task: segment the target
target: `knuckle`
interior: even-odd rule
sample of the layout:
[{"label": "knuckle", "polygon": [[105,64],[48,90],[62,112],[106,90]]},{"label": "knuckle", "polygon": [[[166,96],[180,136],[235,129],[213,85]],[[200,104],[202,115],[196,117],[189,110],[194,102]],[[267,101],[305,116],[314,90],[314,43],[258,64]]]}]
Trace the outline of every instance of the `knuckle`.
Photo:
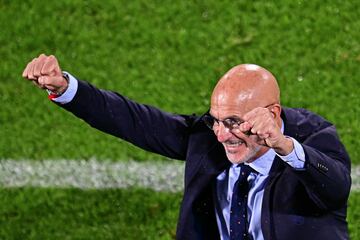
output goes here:
[{"label": "knuckle", "polygon": [[48,58],[49,60],[55,62],[56,60],[55,56],[53,55],[49,55]]}]

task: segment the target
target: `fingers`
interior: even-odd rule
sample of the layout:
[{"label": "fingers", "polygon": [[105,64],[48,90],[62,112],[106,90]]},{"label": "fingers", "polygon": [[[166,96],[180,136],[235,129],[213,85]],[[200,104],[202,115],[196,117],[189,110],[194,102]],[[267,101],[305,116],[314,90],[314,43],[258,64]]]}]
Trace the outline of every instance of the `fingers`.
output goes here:
[{"label": "fingers", "polygon": [[25,78],[32,81],[34,85],[42,89],[47,89],[54,92],[58,93],[62,93],[66,90],[68,86],[68,82],[63,76],[59,65],[57,60],[54,55],[46,56],[44,53],[38,56],[40,57],[35,58],[29,63],[28,63],[23,72],[22,75]]},{"label": "fingers", "polygon": [[31,61],[30,63],[28,63],[22,74],[23,77],[26,78],[27,78],[30,65],[31,65]]},{"label": "fingers", "polygon": [[58,77],[46,76],[40,76],[38,79],[38,84],[42,85],[43,86],[57,86],[61,79],[56,78]]},{"label": "fingers", "polygon": [[24,75],[24,77],[30,80],[36,80],[36,79],[33,74],[33,70],[36,59],[33,59],[27,66],[25,70],[27,72]]},{"label": "fingers", "polygon": [[58,75],[58,76],[62,75],[61,72],[57,59],[52,55],[50,55],[50,56],[46,58],[43,65],[42,64],[41,73],[43,75],[48,75],[53,76]]},{"label": "fingers", "polygon": [[273,130],[273,129],[276,125],[274,121],[270,118],[266,116],[264,117],[262,116],[249,121],[252,121],[252,126],[251,130],[250,130],[252,134],[257,135],[262,139],[269,137],[269,135]]},{"label": "fingers", "polygon": [[[34,58],[30,63],[28,63],[22,75],[23,75],[23,77],[28,79],[31,80],[37,80],[37,76],[35,76],[35,72],[34,72],[38,59],[38,58]],[[38,57],[41,59],[43,54]]]},{"label": "fingers", "polygon": [[33,70],[33,73],[34,77],[39,77],[41,76],[41,72],[42,68],[48,57],[46,55],[42,54],[35,60]]},{"label": "fingers", "polygon": [[38,86],[39,84],[41,88],[50,90],[51,91],[55,91],[56,89],[56,88],[53,83],[53,77],[45,76],[40,76],[38,79]]},{"label": "fingers", "polygon": [[258,124],[256,123],[253,125],[248,122],[245,122],[241,124],[238,129],[234,129],[232,132],[238,137],[243,137],[240,135],[245,135],[249,136],[252,135],[256,135],[261,139],[265,139],[269,137],[271,130],[271,128],[264,124]]},{"label": "fingers", "polygon": [[277,124],[274,114],[267,108],[256,108],[251,111],[245,114],[243,117],[244,122],[239,126],[239,130],[242,133],[247,135],[253,138],[259,144],[271,147],[274,141],[278,141],[277,140],[281,134],[282,135],[280,127]]},{"label": "fingers", "polygon": [[53,55],[47,56],[45,54],[41,54],[38,58],[35,58],[28,64],[23,72],[22,76],[30,80],[36,80],[41,76],[49,75],[50,76],[61,76],[62,74],[57,60]]},{"label": "fingers", "polygon": [[239,129],[240,131],[245,133],[246,132],[250,131],[252,127],[252,124],[250,122],[244,121],[246,122],[241,123],[239,127]]},{"label": "fingers", "polygon": [[244,122],[239,126],[239,130],[247,135],[257,135],[262,138],[266,138],[269,134],[267,133],[271,130],[270,126],[273,126],[275,123],[273,118],[272,115],[268,109],[264,108],[257,108],[253,110],[244,115],[243,118]]}]

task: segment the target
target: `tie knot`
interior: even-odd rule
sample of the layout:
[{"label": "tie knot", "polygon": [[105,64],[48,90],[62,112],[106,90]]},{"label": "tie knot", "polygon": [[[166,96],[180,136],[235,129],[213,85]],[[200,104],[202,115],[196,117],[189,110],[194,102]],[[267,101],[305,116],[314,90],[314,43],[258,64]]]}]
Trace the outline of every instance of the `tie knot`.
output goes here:
[{"label": "tie knot", "polygon": [[244,180],[249,176],[251,172],[255,173],[256,171],[248,165],[242,164],[240,166],[241,168],[240,172],[239,179],[244,179]]}]

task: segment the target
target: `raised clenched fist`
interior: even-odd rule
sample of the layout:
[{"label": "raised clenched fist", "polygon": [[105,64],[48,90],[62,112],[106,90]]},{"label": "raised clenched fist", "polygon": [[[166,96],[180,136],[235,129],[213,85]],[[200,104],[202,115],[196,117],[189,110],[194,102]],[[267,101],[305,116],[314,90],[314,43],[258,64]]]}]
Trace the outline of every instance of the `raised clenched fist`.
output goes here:
[{"label": "raised clenched fist", "polygon": [[45,54],[41,54],[39,57],[35,58],[30,62],[27,65],[22,75],[25,78],[33,82],[34,84],[43,89],[47,89],[59,95],[63,93],[68,87],[68,81],[64,78],[61,70],[57,60],[54,55],[46,56]]}]

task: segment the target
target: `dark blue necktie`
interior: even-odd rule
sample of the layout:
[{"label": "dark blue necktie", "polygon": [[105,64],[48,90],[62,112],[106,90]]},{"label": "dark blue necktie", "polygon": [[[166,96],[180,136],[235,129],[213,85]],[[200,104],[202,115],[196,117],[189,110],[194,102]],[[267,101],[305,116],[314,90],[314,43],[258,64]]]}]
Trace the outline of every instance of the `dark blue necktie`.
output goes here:
[{"label": "dark blue necktie", "polygon": [[248,234],[247,211],[247,201],[249,189],[249,185],[247,179],[250,173],[255,171],[251,167],[247,165],[241,164],[240,167],[241,167],[240,174],[238,179],[234,185],[231,205],[230,214],[230,240],[244,240],[251,239]]}]

